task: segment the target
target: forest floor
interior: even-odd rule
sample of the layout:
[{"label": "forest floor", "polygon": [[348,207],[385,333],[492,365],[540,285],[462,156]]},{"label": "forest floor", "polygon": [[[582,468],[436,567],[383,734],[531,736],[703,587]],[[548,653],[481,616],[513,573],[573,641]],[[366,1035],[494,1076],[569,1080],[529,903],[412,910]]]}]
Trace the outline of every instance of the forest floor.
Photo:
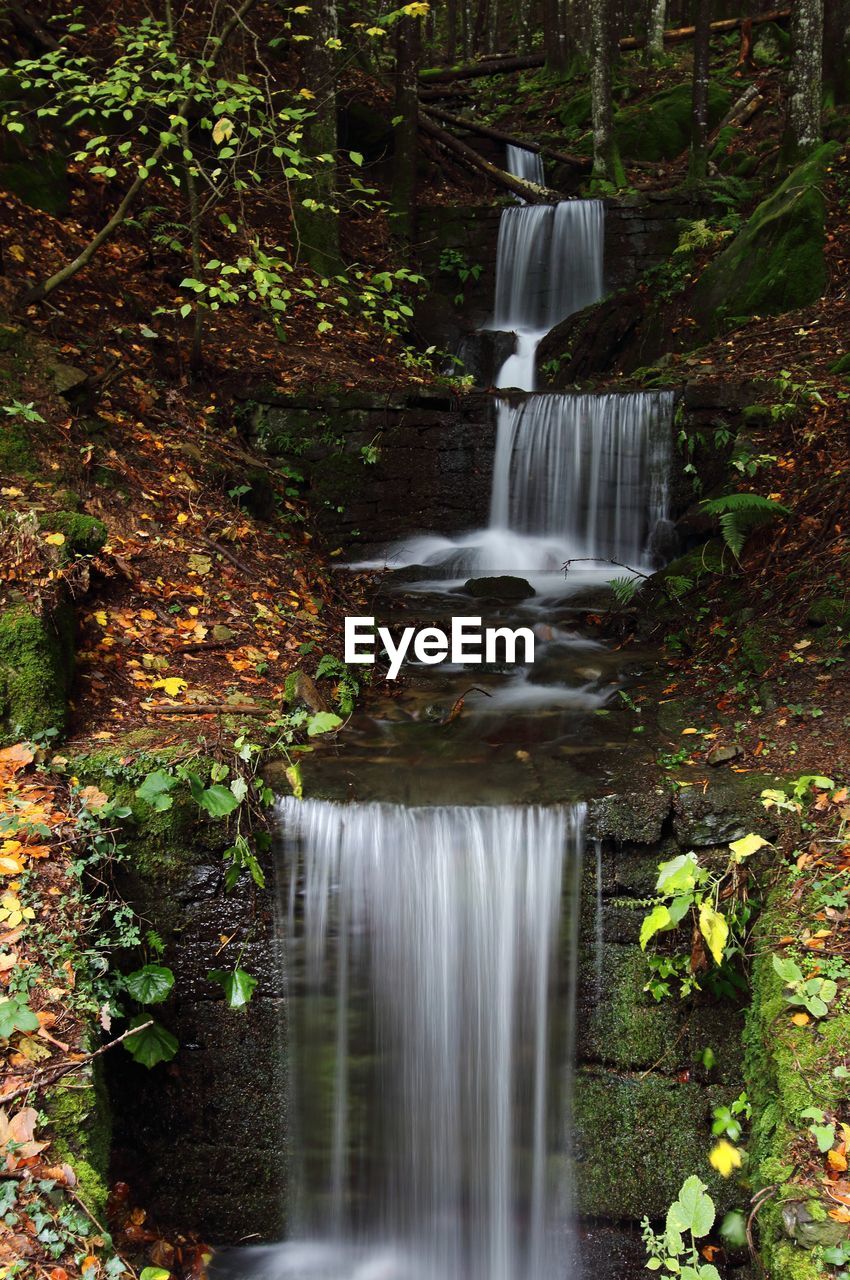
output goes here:
[{"label": "forest floor", "polygon": [[[334,330],[320,335],[312,304],[295,304],[285,345],[260,315],[224,310],[207,322],[203,374],[193,379],[187,366],[186,327],[164,313],[174,306],[178,264],[148,242],[142,228],[129,226],[74,283],[43,306],[19,309],[18,293],[79,251],[108,201],[103,185],[76,174],[69,213],[57,219],[3,195],[0,205],[5,267],[0,296],[6,316],[0,372],[13,403],[34,408],[21,449],[21,416],[7,413],[0,466],[5,510],[39,518],[42,529],[6,543],[0,574],[0,595],[46,599],[65,581],[78,593],[78,663],[66,755],[111,743],[130,755],[193,740],[214,756],[224,745],[222,714],[239,715],[240,703],[268,708],[270,722],[285,704],[287,676],[307,658],[340,653],[342,615],[359,611],[363,586],[334,572],[333,547],[320,547],[296,482],[249,451],[232,413],[233,394],[254,381],[283,390],[336,387],[392,389],[433,381],[429,367],[412,362],[403,342],[352,316],[334,315]],[[753,483],[791,509],[794,516],[754,535],[731,573],[710,578],[666,633],[667,696],[693,710],[680,742],[658,744],[681,767],[703,763],[719,746],[737,749],[732,767],[850,779],[850,707],[846,625],[813,618],[813,605],[823,597],[845,597],[850,553],[847,382],[830,371],[850,332],[850,212],[847,156],[840,157],[828,189],[830,288],[820,303],[780,318],[753,320],[720,339],[674,357],[671,374],[734,368],[736,375],[787,380],[793,413],[757,430],[756,445],[773,460]],[[39,1025],[20,1028],[5,1039],[2,1102],[11,1100],[86,1056],[84,1026],[92,1011],[79,996],[71,950],[81,926],[73,867],[91,837],[80,817],[103,808],[102,798],[47,763],[55,754],[49,742],[11,746],[0,753],[0,870],[6,886],[0,907],[0,980],[9,994],[26,993]],[[0,1109],[0,1141],[13,1142],[0,1202],[18,1220],[0,1222],[0,1266],[24,1257],[43,1278],[114,1275],[104,1223],[88,1221],[70,1169],[29,1104],[12,1120]],[[488,110],[509,133],[565,132],[559,116],[565,88],[526,72],[508,82],[480,84],[461,108]],[[191,1277],[200,1272],[204,1249],[195,1241],[161,1241],[125,1188],[114,1200],[117,1248]],[[66,562],[49,517],[76,502],[107,525],[107,542],[85,567],[85,581]],[[447,162],[430,167],[421,195],[435,202],[473,203],[492,196],[477,178]],[[766,106],[740,145],[767,168],[777,149],[778,80],[765,75]],[[347,253],[372,264],[390,261],[386,221],[379,215],[348,227]],[[635,59],[626,77],[631,103],[669,87],[682,73],[673,63],[648,76]],[[634,190],[668,188],[685,177],[682,158],[631,170]],[[812,813],[832,830],[850,818],[840,797]],[[743,624],[729,605],[730,582],[745,593],[753,617]],[[846,949],[848,911],[828,920]],[[843,867],[837,845],[818,853]],[[255,492],[239,493],[250,470]]]}]

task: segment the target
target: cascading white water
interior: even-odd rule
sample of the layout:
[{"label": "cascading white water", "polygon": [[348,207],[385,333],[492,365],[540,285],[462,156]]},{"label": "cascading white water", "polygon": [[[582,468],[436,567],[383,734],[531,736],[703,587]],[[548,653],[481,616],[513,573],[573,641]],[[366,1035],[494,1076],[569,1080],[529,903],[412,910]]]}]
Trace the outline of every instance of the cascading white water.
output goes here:
[{"label": "cascading white water", "polygon": [[490,528],[554,540],[572,555],[616,559],[635,566],[643,563],[650,535],[666,514],[671,422],[675,397],[672,392],[535,395],[516,406],[503,405],[500,411],[491,495]]},{"label": "cascading white water", "polygon": [[289,799],[279,803],[286,851],[287,943],[293,1097],[289,1109],[297,1155],[292,1174],[298,1195],[295,1242],[261,1251],[259,1269],[280,1276],[422,1280],[557,1280],[575,1273],[570,1244],[569,1109],[578,906],[584,807],[405,808],[386,804],[345,804]]},{"label": "cascading white water", "polygon": [[545,185],[545,178],[543,162],[541,155],[524,147],[508,144],[506,150],[506,170],[517,177],[540,186]]},{"label": "cascading white water", "polygon": [[[674,396],[666,392],[591,395],[533,394],[516,404],[504,399],[499,408],[489,527],[452,538],[435,534],[412,537],[390,551],[385,564],[434,566],[434,575],[422,575],[430,587],[454,588],[471,575],[517,574],[546,596],[568,593],[576,583],[610,580],[609,558],[636,568],[653,567],[653,535],[665,520]],[[603,297],[604,204],[594,200],[569,200],[553,206],[525,205],[504,210],[500,218],[493,327],[516,334],[516,349],[499,371],[498,386],[534,390],[536,350],[542,337],[555,323]],[[565,561],[586,562],[599,558],[601,566],[564,576]]]}]

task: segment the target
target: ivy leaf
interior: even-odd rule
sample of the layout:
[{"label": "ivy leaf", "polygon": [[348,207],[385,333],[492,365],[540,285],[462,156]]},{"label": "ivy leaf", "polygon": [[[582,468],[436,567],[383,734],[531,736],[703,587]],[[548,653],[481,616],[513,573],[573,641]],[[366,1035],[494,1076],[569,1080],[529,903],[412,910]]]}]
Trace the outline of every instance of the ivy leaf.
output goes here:
[{"label": "ivy leaf", "polygon": [[699,878],[699,869],[696,854],[692,853],[682,854],[671,860],[659,865],[659,875],[656,886],[657,892],[670,895],[691,890],[696,886]]},{"label": "ivy leaf", "polygon": [[177,777],[162,770],[155,770],[148,774],[135,792],[136,796],[151,806],[155,811],[160,812],[166,811],[172,807],[173,800],[169,793],[177,784]]},{"label": "ivy leaf", "polygon": [[218,983],[223,989],[228,1005],[232,1009],[242,1008],[249,1003],[257,985],[257,978],[242,969],[237,968],[232,971],[213,970],[208,975],[209,979]]},{"label": "ivy leaf", "polygon": [[0,998],[0,1038],[7,1039],[16,1031],[23,1031],[27,1032],[37,1030],[40,1024],[37,1015],[31,1010],[26,1002],[18,997]]},{"label": "ivy leaf", "polygon": [[695,1238],[706,1236],[714,1223],[715,1209],[711,1197],[706,1194],[706,1185],[696,1176],[691,1176],[683,1183],[677,1200],[670,1206],[667,1216],[667,1229],[680,1233],[690,1231]]},{"label": "ivy leaf", "polygon": [[[177,1039],[159,1023],[154,1022],[152,1025],[127,1038],[123,1043],[125,1048],[137,1062],[149,1069],[162,1062],[170,1061],[177,1053],[179,1046]],[[140,1013],[133,1018],[130,1025],[134,1027],[140,1026],[149,1021],[148,1014]]]},{"label": "ivy leaf", "polygon": [[196,798],[197,802],[210,816],[215,818],[227,816],[237,808],[240,802],[230,789],[220,784],[215,784],[203,790]]},{"label": "ivy leaf", "polygon": [[731,843],[729,847],[732,853],[734,861],[739,862],[750,856],[770,843],[762,837],[754,833],[750,833]]},{"label": "ivy leaf", "polygon": [[311,737],[327,733],[333,731],[343,724],[342,718],[334,713],[328,712],[318,712],[312,716],[308,722],[307,729],[307,734]]},{"label": "ivy leaf", "polygon": [[647,944],[656,933],[670,928],[672,923],[669,910],[664,904],[658,904],[653,909],[643,920],[640,933],[640,949],[645,950]]},{"label": "ivy leaf", "polygon": [[172,990],[174,983],[174,975],[170,968],[154,964],[148,964],[126,976],[125,985],[128,993],[141,1004],[156,1004],[165,1000]]},{"label": "ivy leaf", "polygon": [[803,981],[803,975],[797,964],[792,960],[784,958],[774,954],[772,958],[773,969],[786,985],[795,986]]},{"label": "ivy leaf", "polygon": [[723,959],[723,955],[729,932],[728,923],[724,915],[714,910],[708,903],[704,902],[700,905],[699,916],[699,923],[700,931],[716,964],[720,965]]}]

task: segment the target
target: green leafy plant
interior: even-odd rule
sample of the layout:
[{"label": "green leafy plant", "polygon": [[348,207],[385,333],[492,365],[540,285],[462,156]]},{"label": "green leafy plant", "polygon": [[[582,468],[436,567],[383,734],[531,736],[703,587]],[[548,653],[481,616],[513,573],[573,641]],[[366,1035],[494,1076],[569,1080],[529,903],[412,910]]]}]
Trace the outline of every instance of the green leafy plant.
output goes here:
[{"label": "green leafy plant", "polygon": [[[643,951],[658,935],[673,933],[687,922],[693,935],[702,937],[706,960],[710,957],[717,969],[726,967],[733,956],[742,954],[745,931],[751,915],[751,905],[740,894],[740,866],[768,842],[753,832],[729,844],[730,856],[726,868],[721,872],[713,872],[701,864],[695,852],[685,853],[659,865],[659,873],[651,909],[642,921],[639,939]],[[680,985],[679,994],[685,997],[700,988],[695,966],[694,948],[690,947],[687,955],[651,957],[651,977],[646,988],[657,1000],[673,993],[668,979],[677,979]]]},{"label": "green leafy plant", "polygon": [[40,1024],[37,1016],[23,997],[16,995],[0,998],[0,1038],[7,1039],[16,1031],[28,1032],[37,1030]]},{"label": "green leafy plant", "polygon": [[709,1234],[715,1222],[715,1207],[704,1183],[696,1176],[691,1176],[682,1183],[677,1198],[668,1209],[664,1231],[656,1235],[647,1217],[642,1220],[642,1236],[648,1257],[646,1267],[652,1271],[664,1269],[685,1280],[721,1280],[715,1265],[701,1261],[698,1242]]},{"label": "green leafy plant", "polygon": [[775,954],[772,958],[773,969],[784,983],[783,997],[790,1006],[803,1008],[812,1018],[819,1019],[827,1015],[829,1005],[837,996],[837,985],[834,980],[818,976],[806,979],[800,967],[791,958],[782,958]]},{"label": "green leafy plant", "polygon": [[729,1105],[718,1105],[713,1108],[712,1117],[712,1134],[716,1136],[727,1137],[731,1143],[737,1143],[741,1138],[743,1131],[743,1123],[750,1119],[752,1109],[745,1090],[736,1099]]},{"label": "green leafy plant", "polygon": [[718,517],[723,540],[735,557],[739,559],[748,535],[756,528],[768,523],[780,515],[789,515],[789,509],[775,500],[756,494],[736,493],[712,499],[703,499],[700,505],[706,514]]}]

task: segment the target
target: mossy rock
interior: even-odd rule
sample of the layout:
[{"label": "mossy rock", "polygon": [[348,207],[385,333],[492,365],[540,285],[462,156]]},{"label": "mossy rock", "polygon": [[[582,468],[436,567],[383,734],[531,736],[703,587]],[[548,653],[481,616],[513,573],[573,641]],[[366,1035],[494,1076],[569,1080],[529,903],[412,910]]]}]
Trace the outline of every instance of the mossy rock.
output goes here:
[{"label": "mossy rock", "polygon": [[[834,1066],[844,1063],[850,1035],[850,1011],[837,1000],[826,1017],[798,1028],[791,1020],[792,1009],[785,1000],[783,982],[772,965],[779,938],[800,929],[799,882],[792,867],[775,883],[752,936],[751,1004],[746,1017],[744,1078],[752,1109],[749,1172],[754,1190],[777,1186],[780,1194],[767,1198],[759,1215],[760,1250],[770,1273],[785,1280],[814,1280],[822,1275],[806,1249],[818,1242],[817,1224],[829,1221],[827,1210],[834,1206],[821,1197],[816,1183],[805,1185],[794,1179],[800,1164],[800,1142],[807,1138],[805,1111],[815,1105],[827,1113],[840,1113],[846,1097],[846,1082],[834,1075]],[[789,1233],[798,1238],[796,1244],[789,1240]]]},{"label": "mossy rock", "polygon": [[[657,1003],[643,991],[649,974],[646,956],[637,945],[605,943],[602,950],[600,979],[601,999],[583,1014],[577,1050],[581,1059],[629,1070],[645,1069],[658,1064],[661,1071],[669,1071],[677,1065],[676,1048],[678,1013],[672,1001]],[[588,966],[595,966],[596,956],[588,956]],[[589,986],[593,976],[587,973],[584,984]],[[668,1063],[663,1059],[672,1054]],[[646,913],[642,908],[640,918]]]},{"label": "mossy rock", "polygon": [[838,358],[830,367],[830,372],[837,375],[845,375],[850,376],[850,352],[847,352]]},{"label": "mossy rock", "polygon": [[39,527],[45,530],[62,533],[65,538],[64,548],[68,554],[92,555],[100,551],[107,541],[108,534],[105,524],[97,518],[74,511],[47,512],[39,518]]},{"label": "mossy rock", "polygon": [[807,616],[807,623],[812,626],[840,626],[846,629],[850,624],[850,605],[848,599],[823,595],[813,601],[809,608]]},{"label": "mossy rock", "polygon": [[71,606],[64,604],[45,617],[38,616],[29,604],[19,604],[0,615],[0,738],[13,741],[22,735],[33,736],[51,730],[61,733],[66,727],[68,698],[73,668],[74,651],[73,647],[74,621]]},{"label": "mossy rock", "polygon": [[559,110],[558,117],[565,130],[569,132],[576,130],[589,128],[592,120],[592,108],[591,93],[589,89],[577,93]]},{"label": "mossy rock", "polygon": [[780,313],[812,303],[822,295],[828,281],[824,252],[824,228],[826,204],[822,189],[825,169],[840,148],[836,142],[822,146],[784,180],[777,190],[758,206],[747,223],[702,275],[693,296],[692,311],[708,332],[716,332],[727,319]]},{"label": "mossy rock", "polygon": [[619,1220],[662,1219],[685,1178],[696,1173],[705,1180],[718,1208],[727,1208],[736,1193],[708,1166],[707,1153],[711,1146],[710,1117],[711,1106],[731,1100],[730,1091],[670,1080],[655,1075],[633,1076],[602,1072],[578,1071],[575,1082],[573,1110],[576,1160],[575,1185],[578,1211],[585,1215]]},{"label": "mossy rock", "polygon": [[[692,102],[692,87],[688,82],[666,90],[636,105],[622,108],[615,115],[615,131],[621,154],[630,159],[654,162],[673,159],[686,150],[690,142]],[[708,113],[710,130],[717,125],[732,104],[731,92],[711,82],[708,91]]]},{"label": "mossy rock", "polygon": [[7,476],[33,476],[40,470],[34,444],[32,426],[19,418],[4,415],[4,420],[0,422],[0,472]]},{"label": "mossy rock", "polygon": [[108,1095],[103,1077],[101,1060],[82,1067],[76,1080],[58,1084],[47,1096],[45,1107],[49,1119],[52,1136],[50,1152],[53,1163],[66,1162],[72,1167],[77,1179],[76,1192],[89,1210],[99,1221],[104,1221],[109,1188],[108,1178],[111,1143],[111,1115]]}]

